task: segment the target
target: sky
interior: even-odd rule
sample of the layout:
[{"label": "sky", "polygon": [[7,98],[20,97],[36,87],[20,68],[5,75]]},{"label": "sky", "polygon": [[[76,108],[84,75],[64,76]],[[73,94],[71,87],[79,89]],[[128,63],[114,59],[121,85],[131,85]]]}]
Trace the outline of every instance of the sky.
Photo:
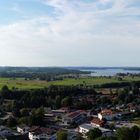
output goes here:
[{"label": "sky", "polygon": [[0,3],[0,66],[140,66],[140,0],[1,0]]}]

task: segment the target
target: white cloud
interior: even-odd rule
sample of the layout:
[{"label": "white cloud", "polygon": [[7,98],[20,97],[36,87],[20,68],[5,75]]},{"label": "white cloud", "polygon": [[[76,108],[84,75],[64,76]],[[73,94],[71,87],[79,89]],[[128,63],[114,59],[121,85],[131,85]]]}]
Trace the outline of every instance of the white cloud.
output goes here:
[{"label": "white cloud", "polygon": [[[6,25],[0,27],[0,64],[3,65],[40,65],[44,66],[51,65],[91,65],[114,65],[112,66],[121,65],[139,65],[140,58],[139,57],[140,50],[139,46],[140,42],[139,38],[140,36],[140,22],[137,18],[140,14],[140,9],[133,7],[129,7],[126,5],[132,4],[132,0],[101,0],[94,2],[90,3],[78,2],[66,0],[43,0],[44,3],[51,6],[55,8],[53,17],[48,16],[38,17],[21,21],[14,24]],[[107,5],[109,3],[111,3],[111,7]],[[109,8],[105,8],[104,5],[107,7]]]}]

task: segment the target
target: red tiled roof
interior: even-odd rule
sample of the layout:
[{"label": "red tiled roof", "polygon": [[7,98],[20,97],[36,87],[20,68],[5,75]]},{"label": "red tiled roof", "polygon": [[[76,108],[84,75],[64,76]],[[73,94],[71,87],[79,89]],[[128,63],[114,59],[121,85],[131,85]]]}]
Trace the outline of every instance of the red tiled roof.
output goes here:
[{"label": "red tiled roof", "polygon": [[113,114],[112,110],[106,109],[104,110],[103,110],[100,112],[102,116],[103,115],[112,115]]},{"label": "red tiled roof", "polygon": [[66,114],[67,117],[74,118],[82,114],[85,114],[85,111],[81,110],[80,110]]},{"label": "red tiled roof", "polygon": [[42,127],[40,128],[41,132],[46,133],[50,135],[54,132],[51,128],[46,128]]},{"label": "red tiled roof", "polygon": [[38,128],[40,127],[38,126],[32,126],[29,130],[30,132],[34,131]]},{"label": "red tiled roof", "polygon": [[93,118],[91,121],[91,125],[92,123],[95,124],[100,125],[100,126],[104,124],[104,121],[99,119],[100,118]]},{"label": "red tiled roof", "polygon": [[54,131],[50,128],[40,127],[34,126],[28,131],[31,132],[37,135],[44,133],[49,134],[47,135],[51,135]]}]

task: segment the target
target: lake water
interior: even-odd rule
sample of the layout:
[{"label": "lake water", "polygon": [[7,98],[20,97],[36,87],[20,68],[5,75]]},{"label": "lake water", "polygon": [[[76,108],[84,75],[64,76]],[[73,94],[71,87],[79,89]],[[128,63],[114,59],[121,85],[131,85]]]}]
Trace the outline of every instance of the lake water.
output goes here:
[{"label": "lake water", "polygon": [[113,76],[117,74],[118,73],[134,73],[132,74],[140,73],[140,71],[136,70],[131,70],[117,69],[85,69],[87,70],[83,69],[85,70],[81,69],[83,71],[90,71],[91,72],[91,76]]}]

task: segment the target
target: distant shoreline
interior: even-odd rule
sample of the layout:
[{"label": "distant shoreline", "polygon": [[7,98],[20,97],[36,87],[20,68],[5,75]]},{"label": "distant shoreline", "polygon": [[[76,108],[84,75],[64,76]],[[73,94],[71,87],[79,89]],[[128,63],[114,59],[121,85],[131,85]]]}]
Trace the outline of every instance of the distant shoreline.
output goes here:
[{"label": "distant shoreline", "polygon": [[101,70],[114,69],[120,69],[134,71],[140,71],[140,67],[65,67],[63,68],[73,69],[82,70],[80,69],[85,70]]}]

